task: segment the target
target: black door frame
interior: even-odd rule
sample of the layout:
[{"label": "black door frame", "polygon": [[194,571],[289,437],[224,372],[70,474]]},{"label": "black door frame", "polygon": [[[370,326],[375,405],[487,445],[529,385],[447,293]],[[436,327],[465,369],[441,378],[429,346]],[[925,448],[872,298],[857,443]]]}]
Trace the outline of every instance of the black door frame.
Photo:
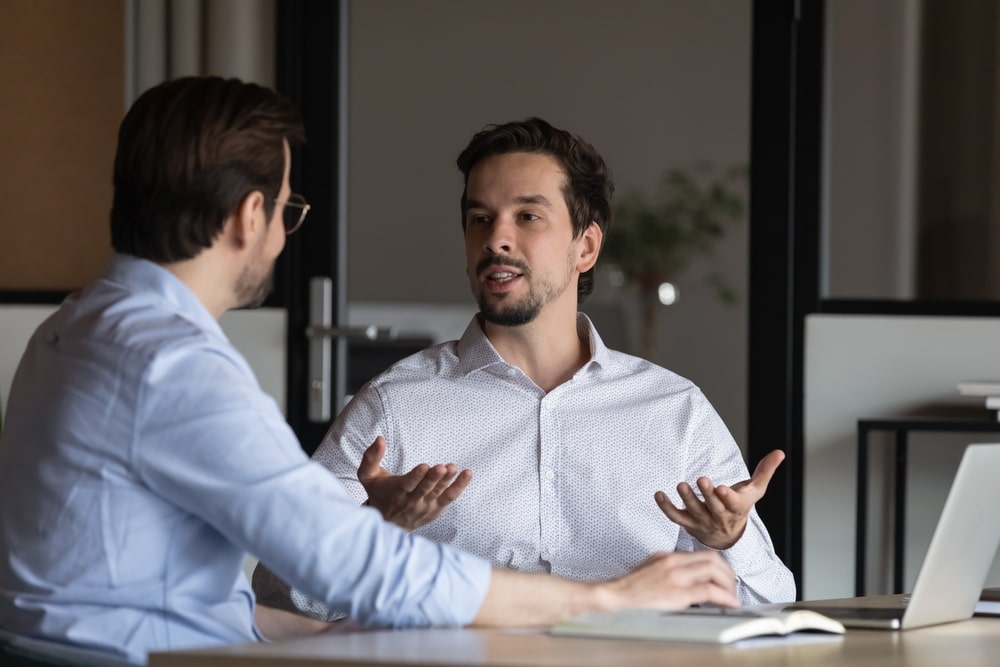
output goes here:
[{"label": "black door frame", "polygon": [[769,529],[777,552],[800,583],[803,575],[803,349],[805,316],[820,308],[821,270],[820,266],[825,2],[821,0],[754,0],[752,16],[752,49],[748,384],[748,457],[753,464],[774,448],[783,448],[787,457],[757,509]]},{"label": "black door frame", "polygon": [[[303,115],[307,137],[306,145],[293,152],[292,189],[303,194],[312,206],[309,217],[299,232],[292,236],[276,267],[276,289],[268,304],[287,308],[286,397],[286,418],[309,455],[317,448],[329,424],[313,422],[308,416],[309,393],[308,365],[309,341],[305,334],[310,312],[310,278],[327,275],[333,282],[332,305],[333,327],[346,323],[346,201],[347,1],[282,0],[276,3],[276,89],[294,102]],[[334,384],[329,414],[335,415],[343,394],[343,370],[346,366],[346,346],[343,339],[334,339],[332,370]]]}]

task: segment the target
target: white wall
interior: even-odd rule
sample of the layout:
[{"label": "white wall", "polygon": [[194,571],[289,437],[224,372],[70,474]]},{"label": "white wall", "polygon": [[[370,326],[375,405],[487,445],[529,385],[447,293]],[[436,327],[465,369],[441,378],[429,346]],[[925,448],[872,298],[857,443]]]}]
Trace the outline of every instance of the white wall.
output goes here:
[{"label": "white wall", "polygon": [[[805,381],[804,580],[800,582],[803,596],[813,599],[852,596],[854,592],[856,429],[858,419],[904,415],[935,405],[950,404],[979,407],[983,400],[959,396],[955,385],[962,380],[1000,378],[1000,355],[995,354],[1000,334],[1000,320],[987,318],[836,315],[813,315],[806,319]],[[1000,434],[915,434],[910,435],[904,588],[910,591],[964,447],[972,442],[1000,442]],[[869,533],[869,593],[887,592],[891,538],[884,470],[876,465],[869,497],[869,515],[873,524]],[[871,449],[889,452],[892,443],[888,438],[871,436]],[[1000,564],[995,563],[987,585],[1000,586]]]},{"label": "white wall", "polygon": [[[748,161],[750,62],[750,3],[733,0],[545,0],[510,0],[500,3],[459,0],[369,0],[351,3],[350,36],[349,301],[370,303],[387,302],[472,305],[465,276],[458,203],[463,183],[454,160],[473,134],[487,124],[539,115],[584,137],[600,150],[612,168],[619,191],[635,186],[651,189],[665,168],[707,160],[726,165]],[[745,435],[747,226],[743,223],[719,248],[716,263],[701,262],[679,280],[680,301],[665,312],[659,332],[660,362],[699,383],[741,443]],[[700,279],[709,267],[721,270],[745,298],[735,309],[721,306]],[[594,300],[622,301],[621,294],[595,295]]]},{"label": "white wall", "polygon": [[[285,406],[285,362],[286,312],[282,309],[259,308],[252,310],[230,311],[219,320],[224,332],[236,348],[247,358],[263,390],[276,399],[283,410]],[[21,356],[32,333],[58,307],[51,305],[20,305],[0,304],[0,408],[5,408],[10,386]]]}]

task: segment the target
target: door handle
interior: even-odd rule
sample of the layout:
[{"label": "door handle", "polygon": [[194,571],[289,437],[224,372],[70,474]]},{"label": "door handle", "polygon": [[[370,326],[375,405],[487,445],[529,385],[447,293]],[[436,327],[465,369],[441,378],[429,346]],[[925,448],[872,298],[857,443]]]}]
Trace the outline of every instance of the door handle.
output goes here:
[{"label": "door handle", "polygon": [[306,329],[306,336],[310,338],[336,338],[341,337],[349,339],[384,340],[394,339],[397,335],[395,329],[390,327],[382,327],[375,325],[342,327],[309,325]]},{"label": "door handle", "polygon": [[332,321],[332,302],[333,282],[329,277],[317,276],[310,279],[310,296],[309,323],[304,334],[309,338],[307,387],[308,405],[308,418],[314,422],[325,422],[330,420],[331,416],[330,404],[333,387],[331,372],[333,354],[332,345],[333,339],[348,340],[352,339],[385,340],[396,338],[396,331],[392,328],[373,325],[361,326],[333,326]]}]

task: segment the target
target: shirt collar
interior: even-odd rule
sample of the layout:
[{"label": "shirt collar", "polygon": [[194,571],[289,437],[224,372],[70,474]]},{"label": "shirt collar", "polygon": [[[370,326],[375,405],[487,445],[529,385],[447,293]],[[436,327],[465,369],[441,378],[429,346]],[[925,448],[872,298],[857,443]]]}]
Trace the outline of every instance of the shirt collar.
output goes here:
[{"label": "shirt collar", "polygon": [[112,258],[104,277],[108,281],[125,286],[131,294],[144,296],[157,301],[163,306],[190,321],[202,330],[228,340],[222,330],[218,322],[186,284],[164,267],[152,261],[125,254],[116,253]]},{"label": "shirt collar", "polygon": [[[476,314],[457,343],[457,353],[459,358],[458,371],[464,375],[496,365],[511,367],[497,352],[483,331],[480,321],[480,315]],[[577,313],[577,333],[590,342],[590,360],[578,371],[577,375],[589,370],[592,366],[605,367],[609,364],[609,352],[589,318],[583,313]]]}]

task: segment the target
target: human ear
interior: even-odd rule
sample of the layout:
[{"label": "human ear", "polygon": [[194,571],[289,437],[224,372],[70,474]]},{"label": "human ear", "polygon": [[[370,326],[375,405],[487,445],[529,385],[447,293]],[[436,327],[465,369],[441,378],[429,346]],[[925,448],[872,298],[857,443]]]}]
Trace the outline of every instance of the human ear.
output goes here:
[{"label": "human ear", "polygon": [[596,264],[603,239],[603,232],[600,227],[596,222],[591,222],[587,229],[581,234],[577,241],[579,249],[577,265],[577,270],[581,273],[588,271]]},{"label": "human ear", "polygon": [[255,190],[246,195],[236,208],[227,224],[231,226],[233,240],[241,247],[247,245],[254,236],[265,230],[267,221],[264,206],[265,199],[262,192]]}]

